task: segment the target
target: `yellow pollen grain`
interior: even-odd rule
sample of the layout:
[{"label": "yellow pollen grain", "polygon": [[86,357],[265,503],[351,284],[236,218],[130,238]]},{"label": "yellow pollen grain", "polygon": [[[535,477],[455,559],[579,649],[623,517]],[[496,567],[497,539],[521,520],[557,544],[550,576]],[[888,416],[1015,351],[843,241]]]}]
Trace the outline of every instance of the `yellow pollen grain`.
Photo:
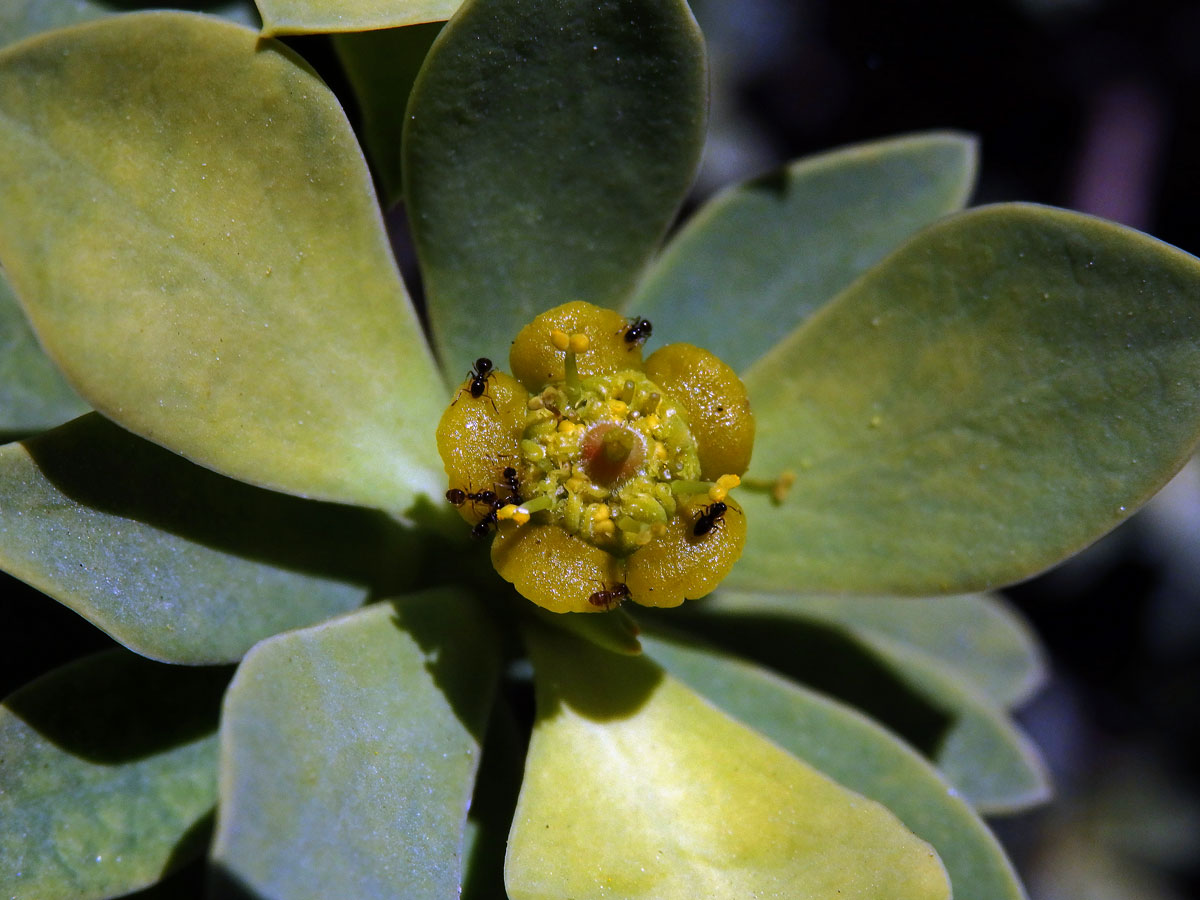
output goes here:
[{"label": "yellow pollen grain", "polygon": [[560,351],[564,351],[568,349],[570,345],[570,339],[566,333],[559,329],[553,329],[550,338],[553,346]]},{"label": "yellow pollen grain", "polygon": [[530,514],[528,510],[514,504],[507,504],[496,511],[497,519],[502,520],[511,520],[520,525],[526,524],[530,518]]},{"label": "yellow pollen grain", "polygon": [[727,490],[718,484],[714,484],[708,491],[708,497],[713,502],[723,501],[727,495]]},{"label": "yellow pollen grain", "polygon": [[587,335],[582,333],[578,333],[570,336],[568,346],[572,352],[579,353],[588,349],[590,341]]},{"label": "yellow pollen grain", "polygon": [[741,481],[740,476],[731,473],[722,475],[717,479],[716,484],[728,491],[740,485]]}]

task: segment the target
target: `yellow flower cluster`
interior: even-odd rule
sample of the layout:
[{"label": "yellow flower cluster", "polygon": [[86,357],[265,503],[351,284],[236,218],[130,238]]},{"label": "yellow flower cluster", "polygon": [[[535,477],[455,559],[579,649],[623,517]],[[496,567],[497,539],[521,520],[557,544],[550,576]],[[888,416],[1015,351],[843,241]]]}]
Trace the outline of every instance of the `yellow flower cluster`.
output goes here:
[{"label": "yellow flower cluster", "polygon": [[745,390],[735,373],[709,352],[687,344],[666,345],[643,362],[642,347],[651,325],[640,319],[630,322],[613,311],[574,301],[541,314],[519,333],[510,352],[511,377],[481,359],[444,413],[436,435],[451,486],[447,494],[478,537],[496,531],[491,556],[498,572],[528,599],[554,612],[604,611],[627,599],[649,606],[674,606],[712,591],[740,556],[747,528],[742,510],[729,495],[749,463],[755,429]]}]

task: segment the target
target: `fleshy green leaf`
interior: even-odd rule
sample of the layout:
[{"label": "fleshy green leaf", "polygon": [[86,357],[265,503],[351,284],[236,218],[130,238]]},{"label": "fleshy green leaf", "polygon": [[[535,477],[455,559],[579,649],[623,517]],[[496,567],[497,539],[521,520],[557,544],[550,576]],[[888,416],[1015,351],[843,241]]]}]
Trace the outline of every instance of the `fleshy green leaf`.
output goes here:
[{"label": "fleshy green leaf", "polygon": [[760,495],[740,495],[750,527],[745,553],[727,583],[740,587],[808,593],[831,592],[934,594],[982,589],[1031,576],[1101,536],[1157,490],[1191,454],[1200,421],[1200,260],[1123,227],[1073,213],[1023,204],[974,209],[931,227],[878,264],[744,375],[757,414],[758,434],[751,474],[768,479],[790,469],[799,477],[782,507]]},{"label": "fleshy green leaf", "polygon": [[932,659],[949,673],[974,683],[994,703],[1010,708],[1029,698],[1044,681],[1045,671],[1041,651],[1027,624],[1000,597],[985,595],[964,595],[924,598],[834,596],[799,596],[775,594],[748,594],[723,589],[700,604],[688,604],[683,613],[752,615],[814,620],[847,631],[858,640],[885,652],[898,642]]},{"label": "fleshy green leaf", "polygon": [[538,695],[538,711],[509,846],[505,877],[512,900],[608,898],[791,898],[796,897],[887,898],[950,897],[945,872],[933,850],[906,830],[888,810],[845,789],[708,704],[643,657],[619,656],[559,633],[528,629]]},{"label": "fleshy green leaf", "polygon": [[143,887],[202,852],[216,795],[217,713],[229,671],[164,666],[115,649],[60,668],[11,695],[0,708],[0,876],[5,897],[76,900],[117,896]]},{"label": "fleshy green leaf", "polygon": [[396,270],[361,154],[334,96],[290,51],[243,28],[203,16],[150,12],[109,18],[36,37],[0,54],[0,258],[45,347],[86,401],[124,426],[203,464],[248,482],[315,497],[404,511],[419,492],[440,492],[433,433],[444,391]]},{"label": "fleshy green leaf", "polygon": [[1004,851],[980,819],[933,768],[904,743],[856,711],[750,665],[719,654],[654,637],[645,638],[648,655],[711,702],[849,788],[879,802],[896,814],[914,833],[934,846],[946,867],[956,900],[1019,900],[1025,896]]},{"label": "fleshy green leaf", "polygon": [[[113,0],[112,4],[92,0],[5,0],[0,6],[0,47],[40,32],[68,26],[128,10],[134,5],[128,0]],[[242,0],[193,0],[182,5],[209,12],[249,26],[254,26],[258,23],[253,4]],[[154,9],[153,3],[147,0],[145,7]]]},{"label": "fleshy green leaf", "polygon": [[264,641],[248,654],[228,692],[221,728],[221,775],[218,826],[213,857],[224,878],[258,897],[311,898],[445,898],[457,896],[462,872],[463,829],[496,674],[497,653],[482,609],[461,595],[440,590],[376,605],[346,618]]},{"label": "fleshy green leaf", "polygon": [[[882,631],[866,632],[860,628],[807,616],[798,597],[798,612],[788,611],[785,598],[763,598],[750,595],[722,600],[717,597],[671,620],[727,648],[772,667],[802,683],[859,707],[925,753],[975,808],[985,813],[1008,813],[1046,801],[1050,792],[1047,773],[1036,748],[996,703],[975,685],[973,678],[939,655]],[[894,603],[909,602],[895,597]]]},{"label": "fleshy green leaf", "polygon": [[443,31],[414,87],[404,141],[405,192],[428,296],[434,333],[446,369],[458,376],[479,355],[506,360],[511,337],[536,314],[572,299],[612,306],[622,302],[655,248],[691,182],[704,136],[706,79],[702,38],[684,0],[648,0],[636,4],[579,0],[478,0],[464,7]]},{"label": "fleshy green leaf", "polygon": [[627,305],[629,311],[666,326],[661,333],[709,349],[738,371],[756,361],[783,336],[921,227],[946,214],[962,208],[973,185],[976,163],[976,141],[963,135],[934,132],[864,144],[797,161],[780,170],[724,191],[698,212],[672,241]]},{"label": "fleshy green leaf", "polygon": [[463,0],[256,0],[263,22],[262,34],[273,35],[347,32],[357,32],[448,20]]},{"label": "fleshy green leaf", "polygon": [[198,467],[91,415],[25,442],[0,448],[0,567],[67,605],[140,654],[176,662],[201,663],[234,661],[258,640],[283,630],[307,625],[358,606],[385,576],[384,566],[418,555],[402,543],[403,534],[381,513],[308,501],[244,485]]},{"label": "fleshy green leaf", "polygon": [[0,270],[0,435],[29,433],[55,426],[86,412],[88,407],[73,391],[41,349],[11,291],[4,274]]},{"label": "fleshy green leaf", "polygon": [[889,648],[879,644],[880,656],[890,662],[909,685],[952,713],[953,721],[936,750],[934,761],[945,776],[977,810],[986,815],[999,815],[1020,812],[1046,802],[1052,793],[1048,772],[1036,746],[1008,715],[955,671],[949,671],[912,647],[898,643]]},{"label": "fleshy green leaf", "polygon": [[407,101],[416,77],[434,39],[442,29],[440,22],[403,28],[334,36],[333,45],[350,81],[361,111],[363,141],[387,204],[399,201],[403,193],[401,170],[401,142]]}]

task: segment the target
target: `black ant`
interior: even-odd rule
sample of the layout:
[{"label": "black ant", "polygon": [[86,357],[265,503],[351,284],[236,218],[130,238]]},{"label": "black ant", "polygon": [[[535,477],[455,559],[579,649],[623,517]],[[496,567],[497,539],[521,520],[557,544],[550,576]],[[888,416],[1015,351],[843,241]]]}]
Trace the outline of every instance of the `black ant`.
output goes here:
[{"label": "black ant", "polygon": [[721,501],[717,501],[703,509],[693,527],[693,535],[699,537],[710,533],[728,510],[727,504]]},{"label": "black ant", "polygon": [[[494,411],[498,411],[495,402],[487,392],[487,382],[493,374],[493,363],[489,358],[481,357],[475,361],[473,368],[466,375],[470,382],[466,388],[460,389],[459,396],[464,391],[468,392],[474,400],[484,396],[492,403]],[[451,406],[457,402],[457,395]]]},{"label": "black ant", "polygon": [[636,318],[624,328],[624,341],[629,344],[642,344],[652,335],[652,323],[648,320],[639,316]]},{"label": "black ant", "polygon": [[522,501],[520,493],[520,488],[516,468],[509,466],[503,470],[502,475],[505,485],[509,491],[509,495],[504,502],[516,505],[520,505]]},{"label": "black ant", "polygon": [[484,537],[489,531],[493,525],[496,525],[497,521],[498,508],[494,505],[485,516],[475,525],[471,529],[471,536],[476,539]]},{"label": "black ant", "polygon": [[451,488],[446,493],[446,499],[456,507],[460,507],[468,500],[477,503],[484,503],[490,507],[497,506],[497,496],[493,490],[484,490],[476,492],[463,490],[459,488]]},{"label": "black ant", "polygon": [[601,583],[602,589],[591,594],[587,601],[592,605],[606,609],[612,609],[619,605],[626,600],[631,599],[631,593],[626,583],[617,583],[612,589],[605,589]]}]

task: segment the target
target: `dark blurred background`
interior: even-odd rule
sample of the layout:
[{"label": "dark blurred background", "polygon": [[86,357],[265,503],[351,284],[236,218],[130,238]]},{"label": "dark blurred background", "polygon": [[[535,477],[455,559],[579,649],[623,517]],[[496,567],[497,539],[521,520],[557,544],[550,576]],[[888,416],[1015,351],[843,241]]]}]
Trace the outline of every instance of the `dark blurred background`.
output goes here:
[{"label": "dark blurred background", "polygon": [[[699,186],[700,195],[793,158],[844,144],[915,130],[954,127],[981,138],[982,165],[975,203],[1022,200],[1070,207],[1137,227],[1193,253],[1200,253],[1200,18],[1200,3],[1085,0],[977,0],[970,2],[868,2],[864,0],[694,0],[693,6],[709,41],[713,72],[712,133]],[[1200,895],[1200,471],[1193,461],[1149,507],[1108,538],[1064,566],[1007,592],[1048,645],[1050,682],[1020,717],[1047,756],[1058,798],[1047,809],[993,822],[1012,852],[1034,900],[1172,900]]]}]

